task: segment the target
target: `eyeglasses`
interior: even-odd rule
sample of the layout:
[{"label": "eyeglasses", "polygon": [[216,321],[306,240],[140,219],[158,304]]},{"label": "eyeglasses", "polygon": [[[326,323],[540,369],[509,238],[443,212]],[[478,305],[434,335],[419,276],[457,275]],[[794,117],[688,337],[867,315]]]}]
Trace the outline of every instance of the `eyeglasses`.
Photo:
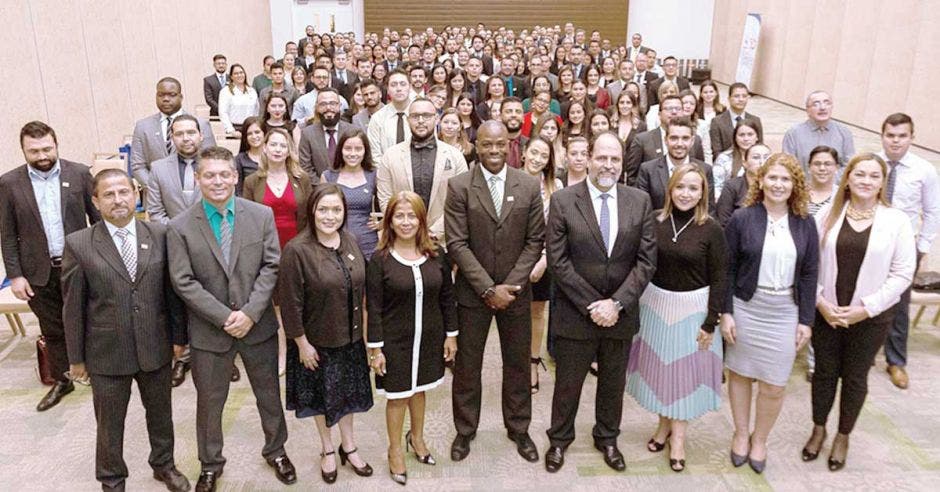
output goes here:
[{"label": "eyeglasses", "polygon": [[428,121],[432,120],[437,115],[434,113],[412,113],[408,116],[410,120],[419,121]]}]

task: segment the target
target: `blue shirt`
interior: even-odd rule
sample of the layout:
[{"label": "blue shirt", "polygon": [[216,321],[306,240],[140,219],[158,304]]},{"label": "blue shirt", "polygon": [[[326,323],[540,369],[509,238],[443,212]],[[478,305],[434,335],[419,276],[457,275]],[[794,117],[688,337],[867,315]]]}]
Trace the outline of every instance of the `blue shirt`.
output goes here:
[{"label": "blue shirt", "polygon": [[[221,248],[221,222],[223,217],[219,210],[212,203],[205,199],[203,199],[202,204],[211,228],[216,239]],[[228,211],[227,221],[234,232],[235,217],[234,202],[235,198],[234,195],[227,201],[225,207]]]},{"label": "blue shirt", "polygon": [[[58,160],[49,171],[44,172],[27,165],[28,173],[39,210],[48,246],[49,257],[57,257],[62,255],[64,247],[64,227],[62,219],[60,182],[61,168]],[[68,182],[61,185],[68,187]]]}]

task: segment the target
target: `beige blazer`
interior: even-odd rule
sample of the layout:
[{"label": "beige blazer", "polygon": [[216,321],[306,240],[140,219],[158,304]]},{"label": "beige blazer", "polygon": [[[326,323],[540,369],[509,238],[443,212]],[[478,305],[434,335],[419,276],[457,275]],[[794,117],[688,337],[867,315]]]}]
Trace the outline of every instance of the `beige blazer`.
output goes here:
[{"label": "beige blazer", "polygon": [[[427,218],[431,234],[435,235],[443,244],[445,240],[444,227],[444,208],[447,192],[447,182],[452,177],[466,172],[468,168],[465,158],[460,150],[437,139],[436,144],[437,148],[435,167]],[[378,164],[376,172],[376,190],[380,208],[384,212],[388,202],[393,195],[401,191],[414,191],[410,143],[406,141],[388,148]]]}]

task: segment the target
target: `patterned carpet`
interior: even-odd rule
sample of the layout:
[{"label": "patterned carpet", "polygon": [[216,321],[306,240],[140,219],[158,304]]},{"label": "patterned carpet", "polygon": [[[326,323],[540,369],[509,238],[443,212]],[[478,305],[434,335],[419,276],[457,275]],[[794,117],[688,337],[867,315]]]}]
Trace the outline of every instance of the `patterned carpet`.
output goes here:
[{"label": "patterned carpet", "polygon": [[[853,434],[846,469],[834,474],[827,470],[828,442],[818,461],[804,465],[799,452],[811,430],[809,385],[804,381],[802,357],[798,361],[789,384],[784,409],[771,436],[767,471],[757,476],[746,467],[734,469],[727,458],[732,427],[726,395],[721,409],[691,423],[686,449],[688,469],[680,475],[669,471],[665,452],[653,455],[644,448],[657,420],[627,396],[619,445],[627,460],[627,472],[618,474],[607,468],[591,443],[595,381],[589,376],[581,399],[576,441],[569,447],[564,468],[553,476],[544,471],[542,462],[531,464],[519,457],[505,434],[499,410],[500,367],[497,337],[493,333],[487,346],[482,423],[468,459],[456,465],[449,460],[449,445],[454,435],[450,402],[450,380],[429,395],[426,427],[427,443],[440,464],[431,468],[408,457],[409,490],[574,490],[930,490],[940,479],[940,378],[940,329],[927,326],[933,314],[932,308],[919,328],[912,331],[910,343],[911,389],[902,392],[891,386],[881,356],[871,374],[869,398]],[[94,477],[94,418],[89,388],[80,387],[49,412],[37,413],[33,408],[47,390],[38,383],[35,370],[35,341],[39,327],[28,319],[28,337],[14,337],[6,327],[0,328],[0,429],[0,490],[87,491],[99,489]],[[298,469],[299,481],[291,490],[402,490],[387,477],[384,400],[377,398],[376,407],[356,421],[357,442],[362,455],[377,471],[372,478],[357,478],[349,468],[341,469],[337,483],[327,488],[318,476],[319,441],[312,421],[287,416],[290,435],[286,448]],[[227,466],[218,490],[229,491],[284,490],[259,455],[263,439],[251,389],[245,379],[233,384],[225,414]],[[190,379],[173,393],[177,466],[194,484],[199,472],[195,436],[195,391]],[[151,478],[147,460],[149,451],[142,408],[135,390],[128,414],[125,453],[131,475],[127,483],[130,490],[158,491],[164,488]],[[802,112],[757,97],[752,103],[753,112],[762,116],[768,142],[777,150],[785,128],[803,118]],[[531,433],[541,454],[546,450],[552,388],[552,373],[542,373],[542,391],[534,397]],[[877,150],[880,146],[876,135],[854,129],[858,150]],[[919,154],[940,165],[940,156],[917,150]],[[832,417],[828,428],[833,436],[836,422]]]}]

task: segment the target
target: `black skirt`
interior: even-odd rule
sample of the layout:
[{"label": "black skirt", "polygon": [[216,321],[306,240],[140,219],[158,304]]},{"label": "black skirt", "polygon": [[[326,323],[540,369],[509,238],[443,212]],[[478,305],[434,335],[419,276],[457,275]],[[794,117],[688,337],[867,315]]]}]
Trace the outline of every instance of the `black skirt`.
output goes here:
[{"label": "black skirt", "polygon": [[364,343],[360,340],[338,348],[316,347],[320,364],[315,371],[308,370],[300,361],[299,351],[295,343],[289,340],[287,346],[286,389],[286,409],[295,411],[296,418],[325,415],[327,427],[331,427],[347,414],[366,412],[373,406],[370,372]]}]

